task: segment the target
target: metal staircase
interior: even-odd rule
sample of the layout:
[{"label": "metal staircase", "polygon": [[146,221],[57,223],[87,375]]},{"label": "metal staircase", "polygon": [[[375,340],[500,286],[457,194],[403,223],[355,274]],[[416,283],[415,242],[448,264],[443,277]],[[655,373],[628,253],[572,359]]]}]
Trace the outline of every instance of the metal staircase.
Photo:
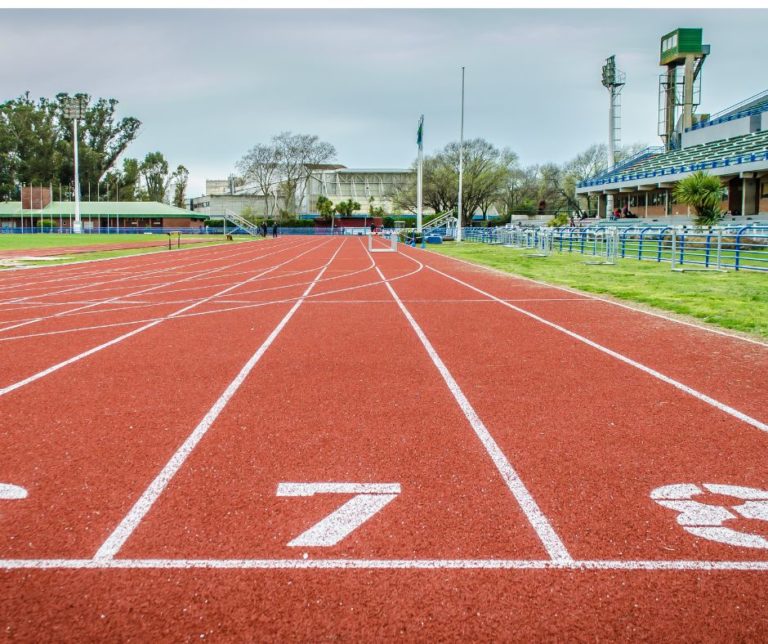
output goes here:
[{"label": "metal staircase", "polygon": [[258,226],[250,222],[244,218],[230,210],[225,209],[222,217],[228,222],[232,224],[234,228],[231,232],[236,232],[237,228],[253,236],[261,235]]},{"label": "metal staircase", "polygon": [[445,238],[455,238],[457,224],[458,220],[451,209],[433,219],[422,227],[422,232],[425,237],[430,235],[439,234]]}]

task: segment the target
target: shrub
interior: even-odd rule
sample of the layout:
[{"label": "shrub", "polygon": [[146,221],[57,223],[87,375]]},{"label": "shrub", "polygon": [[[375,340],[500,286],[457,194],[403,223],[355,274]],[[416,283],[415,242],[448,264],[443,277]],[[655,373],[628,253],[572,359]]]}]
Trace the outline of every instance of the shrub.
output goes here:
[{"label": "shrub", "polygon": [[723,189],[719,179],[702,171],[697,171],[680,181],[674,189],[674,194],[678,202],[692,206],[696,212],[695,223],[699,225],[710,225],[716,223],[721,217],[721,212],[719,206],[723,198]]}]

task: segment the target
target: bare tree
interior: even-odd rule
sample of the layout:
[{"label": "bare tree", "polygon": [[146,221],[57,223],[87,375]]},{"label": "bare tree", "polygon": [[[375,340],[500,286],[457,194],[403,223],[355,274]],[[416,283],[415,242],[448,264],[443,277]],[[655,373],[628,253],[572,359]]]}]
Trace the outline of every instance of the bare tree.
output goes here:
[{"label": "bare tree", "polygon": [[265,217],[270,218],[276,206],[277,196],[270,205],[269,194],[275,194],[281,163],[281,154],[276,145],[272,144],[255,144],[237,164],[237,168],[244,179],[255,182],[260,192],[264,195],[265,203]]},{"label": "bare tree", "polygon": [[[608,159],[607,144],[594,144],[578,155],[564,166],[565,176],[563,180],[563,188],[567,194],[569,199],[576,199],[575,190],[578,183],[585,180],[599,175],[609,170],[611,166]],[[636,143],[620,148],[616,153],[617,164],[639,153],[648,146],[643,143]],[[587,210],[591,212],[591,197],[587,193],[586,198]]]},{"label": "bare tree", "polygon": [[304,182],[305,187],[311,176],[312,171],[318,166],[326,164],[335,159],[336,153],[334,146],[329,143],[321,141],[316,135],[294,134],[290,132],[284,132],[272,138],[272,142],[279,158],[278,164],[280,177],[285,198],[285,206],[288,213],[295,214],[297,210],[297,193],[300,183]]}]

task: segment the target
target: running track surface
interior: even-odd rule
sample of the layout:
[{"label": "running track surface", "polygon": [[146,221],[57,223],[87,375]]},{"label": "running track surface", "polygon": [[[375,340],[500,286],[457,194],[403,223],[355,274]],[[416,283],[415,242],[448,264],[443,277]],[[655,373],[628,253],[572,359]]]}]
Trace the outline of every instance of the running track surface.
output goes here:
[{"label": "running track surface", "polygon": [[[99,243],[88,245],[76,246],[51,247],[27,249],[0,249],[0,259],[11,259],[17,257],[42,257],[65,256],[77,254],[109,251],[116,250],[155,247],[163,248],[168,243],[166,235],[151,237],[147,240],[119,243]],[[194,238],[180,237],[181,245],[187,245],[199,243],[210,243],[217,238]],[[175,248],[179,240],[175,236],[172,240]]]},{"label": "running track surface", "polygon": [[322,640],[612,639],[765,640],[768,635],[768,392],[768,346],[649,315],[583,295],[492,272],[413,248],[370,254],[361,239],[295,237],[0,274],[0,637],[6,640]]}]

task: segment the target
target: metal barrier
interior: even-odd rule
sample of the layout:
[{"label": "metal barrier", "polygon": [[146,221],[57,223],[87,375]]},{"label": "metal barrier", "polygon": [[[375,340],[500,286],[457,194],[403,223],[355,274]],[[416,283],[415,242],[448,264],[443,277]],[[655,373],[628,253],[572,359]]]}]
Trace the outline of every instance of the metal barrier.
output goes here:
[{"label": "metal barrier", "polygon": [[743,270],[768,271],[768,226],[755,224],[746,226],[634,226],[621,229],[603,226],[575,228],[533,228],[519,227],[491,228],[466,228],[465,241],[494,244],[521,249],[534,250],[538,256],[545,256],[554,251],[562,253],[577,253],[603,258],[599,263],[612,264],[618,258],[634,259],[642,261],[668,262],[673,270]]}]

